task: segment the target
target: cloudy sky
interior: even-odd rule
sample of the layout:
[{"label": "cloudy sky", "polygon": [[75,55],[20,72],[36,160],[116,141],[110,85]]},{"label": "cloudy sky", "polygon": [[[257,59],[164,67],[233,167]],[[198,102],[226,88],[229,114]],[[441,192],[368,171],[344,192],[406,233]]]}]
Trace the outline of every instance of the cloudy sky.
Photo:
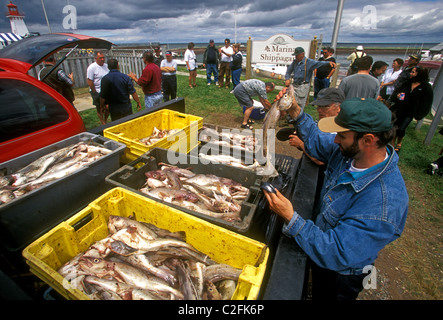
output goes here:
[{"label": "cloudy sky", "polygon": [[[52,32],[62,32],[67,31],[101,37],[116,43],[142,43],[159,41],[165,43],[207,42],[210,37],[221,43],[227,37],[244,43],[249,36],[256,40],[264,40],[275,33],[284,33],[300,40],[323,36],[323,42],[331,42],[338,1],[314,0],[303,1],[299,0],[178,0],[173,1],[167,0],[43,0]],[[345,0],[338,43],[351,42],[371,43],[375,42],[402,43],[437,43],[443,41],[443,0],[418,0],[378,1]],[[46,22],[41,0],[12,0],[25,15],[25,21],[30,31],[48,33],[48,27]],[[8,0],[1,0],[0,4],[5,15],[0,21],[0,32],[10,32],[10,24],[6,17]],[[73,11],[63,12],[65,5],[70,5],[76,8],[76,30],[67,30],[66,26],[72,26]]]}]

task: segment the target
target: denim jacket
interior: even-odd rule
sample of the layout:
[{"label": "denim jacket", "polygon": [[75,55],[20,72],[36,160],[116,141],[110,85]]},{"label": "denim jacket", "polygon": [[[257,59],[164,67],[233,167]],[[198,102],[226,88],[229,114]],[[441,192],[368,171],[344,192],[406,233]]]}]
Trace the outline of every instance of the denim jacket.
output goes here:
[{"label": "denim jacket", "polygon": [[380,164],[365,171],[365,173],[353,178],[343,179],[347,175],[351,176],[347,170],[352,160],[343,156],[337,144],[334,143],[334,135],[320,131],[310,115],[302,113],[297,120],[296,127],[304,142],[306,150],[309,154],[327,164],[324,180],[317,209],[317,217],[315,223],[310,220],[305,220],[295,212],[290,222],[283,227],[284,234],[294,238],[307,255],[319,266],[346,275],[362,273],[363,268],[374,263],[379,251],[389,243],[398,238],[402,232],[405,224],[408,207],[408,196],[405,184],[398,167],[398,157],[390,144],[388,148],[388,158]]}]

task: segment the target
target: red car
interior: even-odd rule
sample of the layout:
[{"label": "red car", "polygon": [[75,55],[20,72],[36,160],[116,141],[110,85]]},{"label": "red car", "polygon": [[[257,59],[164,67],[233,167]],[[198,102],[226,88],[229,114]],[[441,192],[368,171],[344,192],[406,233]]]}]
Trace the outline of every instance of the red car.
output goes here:
[{"label": "red car", "polygon": [[0,50],[0,163],[15,158],[85,131],[83,122],[75,107],[66,100],[63,96],[46,84],[29,75],[28,71],[39,64],[47,57],[64,48],[93,48],[110,49],[113,44],[105,40],[88,36],[74,34],[52,33],[23,39]]}]

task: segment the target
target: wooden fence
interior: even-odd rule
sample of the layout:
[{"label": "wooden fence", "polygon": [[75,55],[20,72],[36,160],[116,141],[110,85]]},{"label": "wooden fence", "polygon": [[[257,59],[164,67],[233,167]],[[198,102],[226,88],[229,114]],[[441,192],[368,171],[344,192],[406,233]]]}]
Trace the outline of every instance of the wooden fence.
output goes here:
[{"label": "wooden fence", "polygon": [[[110,50],[105,53],[106,59],[114,58],[118,60],[121,72],[127,74],[131,72],[135,73],[139,77],[140,77],[145,66],[142,59],[142,55],[145,50],[135,49],[120,49],[118,50]],[[93,55],[93,54],[82,55],[81,53],[75,53],[69,57],[61,64],[60,68],[64,70],[66,74],[70,74],[72,72],[74,76],[75,84],[74,88],[88,87],[86,74],[88,66],[95,61]],[[28,71],[30,75],[38,79],[38,74],[45,65],[41,64]],[[58,61],[64,55],[57,57]]]}]

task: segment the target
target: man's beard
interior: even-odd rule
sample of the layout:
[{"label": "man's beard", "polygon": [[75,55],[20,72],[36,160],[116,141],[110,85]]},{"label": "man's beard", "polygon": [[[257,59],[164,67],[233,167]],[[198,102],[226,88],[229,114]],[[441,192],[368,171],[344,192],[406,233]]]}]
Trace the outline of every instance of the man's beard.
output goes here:
[{"label": "man's beard", "polygon": [[341,148],[340,149],[341,152],[344,157],[350,158],[354,158],[360,151],[358,144],[358,141],[354,139],[354,141],[352,145],[345,149]]}]

